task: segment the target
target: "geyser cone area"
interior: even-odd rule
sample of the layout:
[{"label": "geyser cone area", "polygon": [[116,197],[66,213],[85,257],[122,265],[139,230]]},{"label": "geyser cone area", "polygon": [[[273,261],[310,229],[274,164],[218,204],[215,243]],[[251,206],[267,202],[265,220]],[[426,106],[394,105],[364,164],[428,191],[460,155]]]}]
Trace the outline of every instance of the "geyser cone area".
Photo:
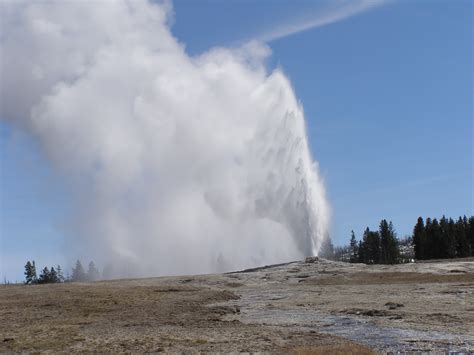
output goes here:
[{"label": "geyser cone area", "polygon": [[115,276],[182,274],[224,271],[300,259],[317,254],[323,237],[327,233],[329,213],[323,184],[308,147],[303,111],[286,76],[278,69],[268,73],[264,63],[271,51],[264,45],[254,42],[235,49],[214,48],[198,56],[188,55],[183,44],[172,36],[167,22],[172,10],[169,4],[143,1],[79,2],[2,3],[2,53],[1,118],[31,133],[40,143],[46,156],[71,187],[76,208],[67,225],[68,251],[71,258],[86,256],[104,265],[113,265]]}]

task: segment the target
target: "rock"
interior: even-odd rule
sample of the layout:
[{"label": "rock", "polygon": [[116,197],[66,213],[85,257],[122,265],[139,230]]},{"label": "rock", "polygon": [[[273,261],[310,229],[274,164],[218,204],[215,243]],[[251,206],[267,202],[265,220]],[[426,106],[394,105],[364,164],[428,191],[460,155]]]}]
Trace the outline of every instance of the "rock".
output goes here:
[{"label": "rock", "polygon": [[404,305],[400,303],[388,302],[384,305],[387,307],[391,310],[398,309],[396,308],[404,307]]},{"label": "rock", "polygon": [[306,257],[305,262],[306,263],[317,263],[319,260],[320,259],[316,256],[312,256],[310,257]]},{"label": "rock", "polygon": [[219,305],[221,306],[216,306],[212,307],[212,309],[215,314],[220,315],[233,314],[240,313],[240,307],[236,305],[228,305],[230,306],[223,305]]},{"label": "rock", "polygon": [[363,311],[361,314],[366,316],[375,317],[383,316],[387,316],[387,312],[383,310],[372,309],[372,310]]},{"label": "rock", "polygon": [[371,309],[368,310],[355,308],[350,308],[352,309],[346,309],[339,311],[342,313],[359,315],[373,317],[381,317],[389,315],[388,311],[383,310]]}]

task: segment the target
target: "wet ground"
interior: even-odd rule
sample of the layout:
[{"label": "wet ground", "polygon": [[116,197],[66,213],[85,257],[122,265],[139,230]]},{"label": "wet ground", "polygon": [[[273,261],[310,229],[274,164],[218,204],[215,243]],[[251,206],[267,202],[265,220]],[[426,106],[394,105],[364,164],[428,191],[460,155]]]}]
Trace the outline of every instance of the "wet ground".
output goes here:
[{"label": "wet ground", "polygon": [[360,264],[346,264],[320,260],[315,263],[299,262],[230,276],[242,283],[237,293],[241,298],[228,303],[241,307],[240,315],[234,318],[249,324],[273,325],[334,335],[355,341],[378,351],[442,351],[465,352],[474,350],[474,262],[468,259],[459,261],[412,264],[389,266],[371,266]]},{"label": "wet ground", "polygon": [[367,354],[377,351],[473,351],[474,344],[474,260],[462,260],[388,266],[370,266],[359,264],[349,264],[318,260],[312,263],[298,262],[228,274],[124,280],[79,284],[20,286],[0,286],[0,351],[128,351],[143,352],[238,351],[291,352],[302,353],[353,352]]}]

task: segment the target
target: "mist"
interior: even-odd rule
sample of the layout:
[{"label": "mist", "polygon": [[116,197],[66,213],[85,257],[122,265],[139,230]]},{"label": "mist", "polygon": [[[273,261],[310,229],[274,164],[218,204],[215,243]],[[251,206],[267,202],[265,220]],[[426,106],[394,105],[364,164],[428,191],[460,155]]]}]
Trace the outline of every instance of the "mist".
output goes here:
[{"label": "mist", "polygon": [[299,259],[305,256],[317,255],[322,241],[328,232],[330,213],[323,182],[309,149],[303,109],[282,69],[267,71],[266,60],[272,53],[264,43],[250,42],[238,48],[213,48],[198,56],[188,56],[184,44],[173,37],[170,27],[174,15],[171,2],[155,3],[138,0],[106,2],[4,2],[0,4],[2,23],[1,40],[1,119],[27,131],[40,142],[44,155],[73,191],[75,211],[65,222],[66,252],[72,259],[83,256],[102,265],[112,265],[116,276],[138,275],[143,276],[219,272]]}]

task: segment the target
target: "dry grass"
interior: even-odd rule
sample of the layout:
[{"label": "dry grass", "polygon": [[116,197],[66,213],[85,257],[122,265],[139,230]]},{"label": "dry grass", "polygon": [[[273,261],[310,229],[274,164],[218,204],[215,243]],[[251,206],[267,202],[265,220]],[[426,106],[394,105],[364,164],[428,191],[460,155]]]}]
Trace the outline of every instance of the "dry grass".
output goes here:
[{"label": "dry grass", "polygon": [[[160,279],[149,280],[128,280],[82,284],[39,285],[29,286],[10,286],[0,288],[0,351],[103,351],[122,352],[127,351],[140,352],[179,351],[276,351],[297,346],[306,346],[352,344],[336,337],[314,334],[291,334],[275,329],[243,324],[237,321],[225,321],[225,316],[238,311],[233,307],[207,305],[238,298],[233,292],[202,287],[193,287],[176,284],[171,287]],[[239,286],[230,284],[231,289]]]}]

